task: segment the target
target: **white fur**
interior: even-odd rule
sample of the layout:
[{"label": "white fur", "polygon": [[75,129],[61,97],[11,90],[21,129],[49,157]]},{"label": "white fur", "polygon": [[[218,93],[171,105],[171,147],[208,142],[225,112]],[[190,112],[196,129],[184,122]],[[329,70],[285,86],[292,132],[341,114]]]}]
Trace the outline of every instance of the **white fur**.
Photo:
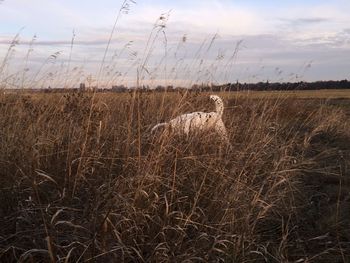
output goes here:
[{"label": "white fur", "polygon": [[205,112],[195,112],[181,115],[173,119],[168,122],[156,124],[152,129],[151,132],[153,132],[159,128],[163,127],[176,133],[183,133],[187,135],[191,132],[198,131],[202,131],[212,129],[216,131],[221,138],[227,142],[229,142],[226,128],[222,120],[222,116],[224,108],[223,101],[219,96],[215,95],[210,95],[210,99],[212,99],[215,103],[216,111],[207,113]]}]

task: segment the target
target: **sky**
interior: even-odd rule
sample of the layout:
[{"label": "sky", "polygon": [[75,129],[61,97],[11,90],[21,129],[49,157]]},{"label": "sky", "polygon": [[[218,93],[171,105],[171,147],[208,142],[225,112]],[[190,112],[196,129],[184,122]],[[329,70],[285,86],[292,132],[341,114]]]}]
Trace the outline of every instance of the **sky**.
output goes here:
[{"label": "sky", "polygon": [[[248,0],[137,0],[133,1],[107,0],[94,1],[90,0],[2,0],[0,6],[0,78],[10,85],[28,85],[53,86],[60,85],[73,86],[80,82],[87,82],[106,86],[123,84],[130,85],[138,84],[191,86],[195,83],[205,83],[277,81],[308,81],[349,79],[350,75],[350,0],[310,0],[306,1]],[[113,26],[118,16],[115,31]],[[108,44],[112,32],[111,42]]]}]

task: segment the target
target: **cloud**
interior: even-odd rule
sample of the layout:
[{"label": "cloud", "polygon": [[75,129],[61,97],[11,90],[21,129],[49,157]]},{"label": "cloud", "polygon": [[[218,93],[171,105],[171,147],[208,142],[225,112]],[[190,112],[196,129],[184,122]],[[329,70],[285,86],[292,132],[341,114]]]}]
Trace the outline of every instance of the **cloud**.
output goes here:
[{"label": "cloud", "polygon": [[[64,46],[71,45],[71,41],[67,40],[37,40],[39,41],[35,41],[35,46],[55,46],[59,47],[60,46]],[[108,40],[92,40],[90,41],[75,41],[74,44],[77,45],[93,46],[100,45],[106,45],[106,41]],[[0,39],[0,45],[10,45],[11,41],[12,40],[6,39]],[[29,45],[31,41],[27,39],[19,42],[22,45]]]},{"label": "cloud", "polygon": [[[253,75],[259,76],[253,80],[259,80],[276,77],[274,71],[276,67],[283,68],[285,75],[296,72],[305,61],[315,61],[309,76],[305,75],[305,79],[336,78],[346,76],[346,68],[350,68],[349,18],[350,5],[341,0],[332,2],[306,3],[299,1],[293,5],[283,2],[276,4],[271,0],[265,2],[214,0],[174,1],[144,0],[133,6],[128,14],[123,14],[118,22],[107,57],[108,63],[116,56],[121,53],[115,70],[126,71],[137,59],[141,59],[148,39],[152,37],[152,31],[156,20],[160,14],[172,10],[166,27],[156,40],[151,51],[151,58],[147,66],[151,69],[167,67],[167,71],[177,63],[179,72],[179,79],[186,79],[187,70],[191,72],[193,78],[198,78],[194,75],[200,71],[203,76],[204,67],[221,67],[234,51],[237,41],[243,40],[232,74],[231,79],[240,78],[247,80]],[[0,9],[0,15],[4,22],[0,24],[0,56],[5,53],[14,35],[22,25],[26,26],[21,35],[20,45],[16,49],[15,59],[20,63],[25,56],[32,37],[36,32],[38,38],[35,42],[34,51],[31,55],[31,62],[38,64],[56,51],[63,51],[58,63],[66,63],[69,56],[73,28],[76,33],[72,56],[72,66],[82,65],[93,74],[99,66],[117,13],[121,3],[109,0],[100,5],[93,0],[79,1],[60,0],[46,1],[35,0],[28,2],[21,0],[4,1]],[[206,52],[215,33],[217,35],[210,50]],[[130,77],[135,75],[136,67],[131,69]],[[131,41],[130,46],[124,51],[125,45]],[[186,41],[182,43],[182,37],[186,34]],[[173,53],[179,48],[176,59]],[[222,62],[216,58],[224,56]],[[325,70],[327,64],[329,71]]]},{"label": "cloud", "polygon": [[332,20],[329,18],[323,17],[319,17],[309,18],[305,17],[303,18],[289,18],[291,19],[285,18],[278,18],[279,21],[286,23],[290,26],[299,26],[312,25],[317,24],[330,22]]}]

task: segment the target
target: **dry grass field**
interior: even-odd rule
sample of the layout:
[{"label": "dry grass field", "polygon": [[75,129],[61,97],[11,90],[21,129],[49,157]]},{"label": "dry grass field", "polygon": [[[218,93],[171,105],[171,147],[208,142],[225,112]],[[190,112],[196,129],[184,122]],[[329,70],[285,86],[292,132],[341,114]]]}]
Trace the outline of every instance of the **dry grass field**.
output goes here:
[{"label": "dry grass field", "polygon": [[341,91],[333,96],[327,91],[284,94],[272,93],[219,93],[225,102],[224,121],[229,133],[231,148],[221,142],[216,133],[167,136],[161,133],[150,134],[151,126],[184,112],[213,110],[214,106],[205,93],[143,93],[107,94],[78,93],[56,94],[0,94],[0,262],[350,262],[350,148],[349,93]]},{"label": "dry grass field", "polygon": [[336,90],[329,90],[325,89],[323,90],[303,90],[281,91],[244,91],[235,93],[237,97],[237,95],[242,96],[246,96],[256,98],[282,98],[305,99],[313,99],[311,100],[318,99],[350,99],[350,91],[346,89],[340,90],[342,89]]}]

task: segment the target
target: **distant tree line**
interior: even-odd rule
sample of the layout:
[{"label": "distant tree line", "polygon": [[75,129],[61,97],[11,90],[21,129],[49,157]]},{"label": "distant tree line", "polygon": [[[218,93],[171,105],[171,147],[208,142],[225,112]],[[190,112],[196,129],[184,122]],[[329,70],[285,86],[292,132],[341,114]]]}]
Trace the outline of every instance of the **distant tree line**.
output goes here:
[{"label": "distant tree line", "polygon": [[[350,81],[346,80],[332,81],[326,81],[306,82],[302,81],[298,82],[286,82],[282,83],[276,82],[271,83],[267,81],[268,82],[248,83],[241,83],[239,82],[220,85],[208,85],[204,84],[200,85],[196,84],[192,85],[191,90],[194,91],[204,92],[209,91],[219,92],[222,91],[246,91],[250,90],[255,91],[270,91],[277,90],[275,91],[286,90],[309,90],[332,89],[350,89]],[[144,91],[173,91],[186,90],[186,88],[169,86],[166,87],[162,86],[158,86],[154,88],[151,88],[147,86],[144,86],[138,89]],[[111,91],[118,92],[126,92],[130,90],[126,87],[122,85],[120,86],[113,86]]]},{"label": "distant tree line", "polygon": [[228,92],[237,91],[275,91],[290,90],[288,91],[297,90],[310,90],[333,89],[350,89],[350,81],[346,80],[332,81],[326,81],[306,82],[302,81],[298,82],[288,82],[280,83],[276,82],[272,83],[268,82],[248,83],[241,83],[239,82],[220,85],[195,84],[189,89],[181,87],[167,86],[159,86],[155,87],[144,86],[136,88],[134,87],[129,88],[123,85],[116,85],[109,88],[86,87],[84,83],[80,84],[79,88],[62,89],[60,88],[34,89],[30,91],[37,92],[55,93],[60,92],[80,92],[84,91],[107,92],[121,93],[134,91],[136,89],[141,92],[159,92],[163,91],[172,92],[189,90],[195,92],[210,92],[208,91],[217,92],[224,91]]},{"label": "distant tree line", "polygon": [[327,81],[305,82],[304,81],[298,82],[290,82],[280,83],[276,82],[272,83],[268,82],[248,83],[240,83],[238,82],[234,83],[230,83],[222,85],[214,85],[210,86],[206,85],[193,85],[192,89],[196,90],[205,91],[245,91],[249,90],[256,91],[270,91],[277,90],[275,91],[284,90],[309,90],[332,89],[350,89],[350,81],[346,80],[341,80],[339,81]]}]

